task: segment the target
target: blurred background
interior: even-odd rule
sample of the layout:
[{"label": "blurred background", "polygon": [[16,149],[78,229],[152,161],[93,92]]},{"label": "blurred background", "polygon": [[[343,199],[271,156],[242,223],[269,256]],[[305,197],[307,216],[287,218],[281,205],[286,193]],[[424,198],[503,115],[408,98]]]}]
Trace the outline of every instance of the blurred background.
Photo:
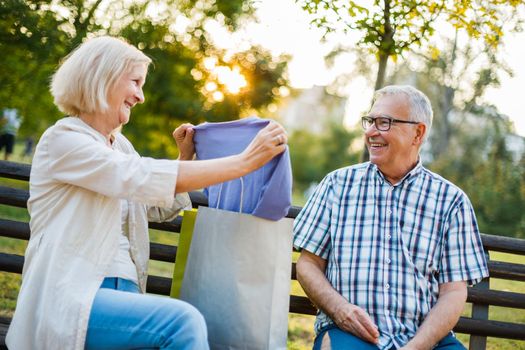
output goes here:
[{"label": "blurred background", "polygon": [[[294,205],[302,205],[317,183],[330,171],[368,159],[358,120],[370,107],[374,90],[389,84],[410,84],[425,92],[431,100],[434,110],[434,123],[430,137],[422,152],[423,164],[463,188],[473,202],[481,232],[525,238],[525,35],[522,31],[525,9],[524,0],[460,1],[434,0],[425,1],[409,0],[328,1],[316,0],[194,0],[122,1],[96,0],[34,1],[0,0],[0,108],[4,117],[15,114],[16,148],[10,160],[30,163],[34,147],[43,131],[63,116],[54,105],[48,88],[51,76],[62,58],[85,39],[100,35],[112,35],[124,38],[154,60],[144,89],[146,102],[134,108],[130,122],[123,130],[143,156],[175,158],[178,153],[170,133],[182,122],[227,121],[254,115],[278,120],[288,129],[294,179]],[[291,349],[311,346],[311,319],[297,318],[291,326]],[[14,306],[19,281],[0,274],[2,289],[0,308],[8,315]],[[23,251],[24,247],[7,247],[8,251]],[[507,346],[525,348],[521,341]],[[506,348],[499,343],[492,348]]]}]

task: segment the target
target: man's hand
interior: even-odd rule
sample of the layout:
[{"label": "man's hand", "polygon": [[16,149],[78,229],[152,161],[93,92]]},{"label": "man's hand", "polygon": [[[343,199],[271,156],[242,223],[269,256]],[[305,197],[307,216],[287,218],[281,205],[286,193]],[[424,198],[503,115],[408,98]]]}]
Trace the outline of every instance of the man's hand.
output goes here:
[{"label": "man's hand", "polygon": [[374,323],[366,311],[355,305],[346,302],[340,304],[336,309],[333,315],[333,320],[339,328],[371,343],[377,344],[379,340],[379,333],[378,328]]},{"label": "man's hand", "polygon": [[173,131],[173,138],[175,139],[177,146],[179,150],[179,160],[193,160],[195,152],[195,148],[194,144],[193,139],[194,134],[193,125],[189,123],[186,123],[181,125]]}]

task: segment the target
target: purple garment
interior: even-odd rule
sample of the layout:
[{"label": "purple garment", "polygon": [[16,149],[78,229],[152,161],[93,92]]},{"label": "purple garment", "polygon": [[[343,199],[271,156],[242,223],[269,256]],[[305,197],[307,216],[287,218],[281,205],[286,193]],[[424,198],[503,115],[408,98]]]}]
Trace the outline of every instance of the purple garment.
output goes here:
[{"label": "purple garment", "polygon": [[[259,217],[274,220],[278,220],[286,216],[291,205],[292,175],[288,147],[285,152],[277,156],[261,168],[243,177],[242,185],[239,179],[234,180],[206,188],[210,207],[252,214]],[[194,137],[197,159],[203,160],[223,157],[237,154],[243,151],[255,137],[259,130],[263,128],[268,124],[269,120],[256,117],[251,117],[230,122],[214,123],[204,123],[194,127],[195,132]],[[240,211],[241,193],[241,186],[243,186],[243,207]],[[221,197],[219,203],[219,192]]]}]

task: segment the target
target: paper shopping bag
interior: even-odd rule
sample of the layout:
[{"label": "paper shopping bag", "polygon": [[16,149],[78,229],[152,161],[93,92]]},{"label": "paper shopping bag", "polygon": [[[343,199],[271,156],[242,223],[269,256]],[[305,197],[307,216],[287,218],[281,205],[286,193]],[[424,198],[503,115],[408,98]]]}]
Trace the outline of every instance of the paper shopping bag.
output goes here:
[{"label": "paper shopping bag", "polygon": [[250,215],[205,207],[199,207],[179,298],[193,304],[204,316],[208,329],[208,337],[211,349],[286,349],[292,253],[292,220],[287,218],[275,222]]},{"label": "paper shopping bag", "polygon": [[197,214],[196,210],[187,210],[183,212],[183,217],[175,261],[172,283],[170,293],[170,297],[175,298],[179,298],[180,290],[182,283],[189,250],[191,244],[194,226]]}]

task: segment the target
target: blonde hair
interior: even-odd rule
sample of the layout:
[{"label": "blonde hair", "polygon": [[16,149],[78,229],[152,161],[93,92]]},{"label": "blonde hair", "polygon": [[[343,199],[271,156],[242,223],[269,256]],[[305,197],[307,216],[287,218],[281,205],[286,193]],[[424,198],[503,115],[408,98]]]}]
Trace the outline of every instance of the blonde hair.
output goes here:
[{"label": "blonde hair", "polygon": [[69,115],[77,115],[81,113],[98,113],[106,111],[108,107],[107,97],[109,91],[118,80],[136,64],[150,64],[152,60],[135,47],[120,39],[106,36],[89,39],[74,50],[64,59],[52,78],[50,90],[54,98],[55,105],[63,112]]}]

